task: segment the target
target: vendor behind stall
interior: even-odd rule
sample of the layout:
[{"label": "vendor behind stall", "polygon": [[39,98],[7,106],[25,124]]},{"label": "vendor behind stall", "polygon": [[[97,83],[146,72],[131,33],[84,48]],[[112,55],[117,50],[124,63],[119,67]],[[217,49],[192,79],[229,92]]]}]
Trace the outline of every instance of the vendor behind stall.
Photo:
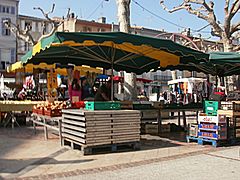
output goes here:
[{"label": "vendor behind stall", "polygon": [[98,101],[110,101],[111,99],[111,81],[108,81],[107,84],[102,84],[95,95],[95,99],[93,100]]},{"label": "vendor behind stall", "polygon": [[68,86],[70,87],[68,88],[70,100],[73,102],[77,102],[81,100],[81,89],[77,79],[73,79],[72,84]]}]

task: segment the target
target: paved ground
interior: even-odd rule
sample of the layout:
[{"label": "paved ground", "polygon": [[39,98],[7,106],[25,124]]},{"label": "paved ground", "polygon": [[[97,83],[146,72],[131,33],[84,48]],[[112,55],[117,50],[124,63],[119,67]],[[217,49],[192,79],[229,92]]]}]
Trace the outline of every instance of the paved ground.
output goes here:
[{"label": "paved ground", "polygon": [[59,179],[63,178],[72,179],[160,179],[206,179],[211,177],[211,179],[234,179],[239,178],[239,171],[237,171],[240,167],[239,150],[240,146],[230,147],[214,148],[210,146],[200,146],[195,143],[188,144],[181,138],[185,134],[177,134],[173,135],[165,134],[160,137],[146,135],[142,136],[140,151],[129,151],[114,153],[106,153],[87,156],[83,156],[80,151],[62,147],[60,147],[57,136],[51,134],[50,139],[45,142],[42,129],[38,127],[37,135],[33,134],[32,128],[16,128],[13,130],[0,128],[0,178],[9,179]]},{"label": "paved ground", "polygon": [[238,155],[239,147],[234,147],[234,148],[212,153],[207,153],[185,157],[177,158],[175,159],[148,164],[111,171],[105,171],[97,173],[86,173],[81,175],[64,178],[59,179],[70,179],[75,180],[80,179],[85,180],[94,180],[98,179],[111,180],[123,180],[127,179],[136,180],[174,180],[178,179],[187,180],[201,180],[205,179],[220,180],[224,180],[228,179],[235,180],[239,180],[240,174],[240,159]]}]

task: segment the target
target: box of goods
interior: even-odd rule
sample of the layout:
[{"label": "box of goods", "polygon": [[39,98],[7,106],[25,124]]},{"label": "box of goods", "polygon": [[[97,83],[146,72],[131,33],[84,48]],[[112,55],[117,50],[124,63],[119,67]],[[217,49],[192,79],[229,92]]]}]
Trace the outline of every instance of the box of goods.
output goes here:
[{"label": "box of goods", "polygon": [[240,129],[236,129],[236,138],[240,138]]},{"label": "box of goods", "polygon": [[199,115],[198,118],[199,125],[201,122],[214,123],[218,123],[219,119],[218,120],[218,116],[203,116]]},{"label": "box of goods", "polygon": [[214,124],[216,123],[205,123],[207,124],[202,123],[204,124],[199,124],[198,127],[199,129],[212,130],[218,130],[218,126],[216,125]]},{"label": "box of goods", "polygon": [[35,105],[32,110],[33,113],[37,114],[38,112],[38,110]]},{"label": "box of goods", "polygon": [[219,115],[221,114],[218,115],[219,123],[226,123],[227,122],[226,115]]},{"label": "box of goods", "polygon": [[193,137],[197,137],[198,135],[198,124],[192,124],[194,123],[188,125],[188,135]]},{"label": "box of goods", "polygon": [[133,102],[131,101],[122,101],[120,102],[121,108],[122,109],[133,109]]},{"label": "box of goods", "polygon": [[204,110],[207,115],[213,116],[217,116],[217,112],[219,107],[219,105],[218,101],[204,101]]},{"label": "box of goods", "polygon": [[220,104],[220,108],[218,109],[225,110],[232,110],[233,108],[233,102],[227,101],[221,101]]},{"label": "box of goods", "polygon": [[72,108],[80,109],[81,108],[85,108],[85,102],[84,101],[80,101],[78,102],[73,102],[72,104]]},{"label": "box of goods", "polygon": [[218,139],[218,134],[217,134],[214,132],[210,132],[200,131],[202,132],[198,132],[198,136],[203,138],[212,139]]},{"label": "box of goods", "polygon": [[85,104],[85,109],[88,110],[120,110],[121,108],[121,106],[119,102],[100,102],[86,101]]},{"label": "box of goods", "polygon": [[145,127],[145,133],[147,134],[151,134],[155,135],[158,134],[158,124],[146,124]]},{"label": "box of goods", "polygon": [[153,102],[153,107],[159,109],[159,108],[163,108],[164,106],[164,102],[162,101],[158,102]]},{"label": "box of goods", "polygon": [[42,108],[38,109],[37,110],[37,114],[44,115],[44,109]]},{"label": "box of goods", "polygon": [[62,116],[62,109],[45,109],[44,111],[44,115],[52,117],[58,117]]},{"label": "box of goods", "polygon": [[137,110],[146,109],[151,109],[152,108],[152,104],[147,104],[137,103],[133,103],[133,110]]},{"label": "box of goods", "polygon": [[238,112],[240,111],[240,103],[238,102],[239,103],[233,102],[233,111]]}]

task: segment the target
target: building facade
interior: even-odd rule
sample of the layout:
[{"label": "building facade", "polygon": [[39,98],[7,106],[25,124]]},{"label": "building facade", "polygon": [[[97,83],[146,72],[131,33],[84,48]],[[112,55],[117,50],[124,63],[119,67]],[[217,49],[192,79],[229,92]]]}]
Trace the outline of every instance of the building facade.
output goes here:
[{"label": "building facade", "polygon": [[19,1],[20,0],[0,0],[0,21],[1,19],[0,28],[0,72],[5,74],[6,67],[15,62],[16,58],[17,40],[15,35],[7,28],[5,26],[3,22],[5,21],[3,20],[7,20],[15,24],[17,24],[18,7]]},{"label": "building facade", "polygon": [[[17,23],[19,26],[21,30],[25,30],[28,27],[32,28],[31,29],[30,33],[34,40],[36,41],[43,35],[47,34],[51,31],[52,27],[52,26],[46,19],[35,17],[22,15],[18,15],[18,18]],[[18,52],[18,60],[27,52],[31,49],[32,49],[32,45],[31,44],[20,39],[17,40]]]}]

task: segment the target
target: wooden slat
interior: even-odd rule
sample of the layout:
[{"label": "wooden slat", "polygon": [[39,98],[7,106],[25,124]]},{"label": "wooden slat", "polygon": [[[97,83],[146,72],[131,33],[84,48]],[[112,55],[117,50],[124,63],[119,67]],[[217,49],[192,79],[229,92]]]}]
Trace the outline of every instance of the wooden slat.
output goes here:
[{"label": "wooden slat", "polygon": [[84,121],[85,123],[86,119],[84,116],[78,116],[72,115],[64,114],[61,116],[65,119],[71,119],[79,121]]},{"label": "wooden slat", "polygon": [[110,120],[121,120],[125,121],[124,120],[128,121],[137,120],[140,122],[140,117],[131,116],[133,117],[120,116],[122,117],[86,117],[86,121],[95,121]]},{"label": "wooden slat", "polygon": [[[139,125],[141,123],[136,123],[126,122],[122,123],[122,122],[119,123],[117,122],[113,123],[109,123],[106,125],[110,125],[114,126],[115,124],[115,126],[128,125],[133,125],[131,126],[135,125]],[[88,129],[88,127],[99,125],[98,126],[104,125],[103,126],[107,124],[105,123],[88,123],[88,121],[86,125]]]},{"label": "wooden slat", "polygon": [[86,140],[78,137],[75,137],[75,136],[64,133],[62,133],[62,137],[64,138],[68,138],[72,140],[76,141],[80,143],[85,144]]},{"label": "wooden slat", "polygon": [[80,137],[85,139],[86,138],[86,134],[84,133],[82,133],[78,131],[79,132],[71,130],[64,128],[63,128],[62,132],[65,133],[73,135],[77,137]]},{"label": "wooden slat", "polygon": [[85,114],[83,110],[81,110],[75,109],[77,110],[72,109],[70,110],[62,110],[62,113],[65,114],[70,114],[80,116],[84,116]]},{"label": "wooden slat", "polygon": [[82,122],[72,121],[74,120],[63,119],[63,121],[62,119],[63,123],[68,123],[69,124],[81,126],[85,127],[86,125],[86,124]]},{"label": "wooden slat", "polygon": [[84,128],[80,127],[67,124],[63,123],[62,124],[63,129],[64,127],[74,130],[84,132],[86,133],[86,128]]}]

